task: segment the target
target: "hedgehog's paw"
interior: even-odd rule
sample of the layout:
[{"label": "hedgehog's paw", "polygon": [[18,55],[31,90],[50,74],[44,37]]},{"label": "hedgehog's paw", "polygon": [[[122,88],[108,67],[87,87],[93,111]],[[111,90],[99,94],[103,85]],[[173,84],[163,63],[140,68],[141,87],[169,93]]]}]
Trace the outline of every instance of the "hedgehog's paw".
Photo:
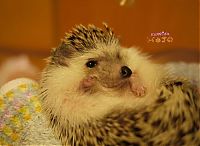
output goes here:
[{"label": "hedgehog's paw", "polygon": [[93,76],[89,76],[85,78],[81,81],[79,88],[80,89],[86,91],[93,87],[96,81],[96,78]]},{"label": "hedgehog's paw", "polygon": [[145,95],[147,90],[147,89],[143,84],[141,80],[137,77],[132,77],[131,80],[131,90],[135,96],[141,97]]},{"label": "hedgehog's paw", "polygon": [[139,85],[135,85],[135,84],[131,86],[131,89],[134,95],[140,97],[144,96],[146,93],[146,87]]}]

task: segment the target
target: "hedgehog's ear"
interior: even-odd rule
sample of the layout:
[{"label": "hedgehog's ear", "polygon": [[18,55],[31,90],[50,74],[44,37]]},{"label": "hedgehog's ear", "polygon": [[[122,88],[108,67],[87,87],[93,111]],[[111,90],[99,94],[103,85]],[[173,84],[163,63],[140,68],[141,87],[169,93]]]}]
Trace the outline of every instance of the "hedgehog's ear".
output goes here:
[{"label": "hedgehog's ear", "polygon": [[68,66],[69,64],[69,59],[72,58],[72,57],[74,53],[74,49],[67,45],[62,41],[60,45],[56,48],[53,48],[51,52],[51,61],[50,61],[52,64],[64,66]]},{"label": "hedgehog's ear", "polygon": [[53,49],[52,48],[51,55],[54,56],[62,57],[60,56],[68,58],[72,58],[73,54],[75,53],[73,48],[72,47],[72,46],[67,45],[63,40],[58,47]]}]

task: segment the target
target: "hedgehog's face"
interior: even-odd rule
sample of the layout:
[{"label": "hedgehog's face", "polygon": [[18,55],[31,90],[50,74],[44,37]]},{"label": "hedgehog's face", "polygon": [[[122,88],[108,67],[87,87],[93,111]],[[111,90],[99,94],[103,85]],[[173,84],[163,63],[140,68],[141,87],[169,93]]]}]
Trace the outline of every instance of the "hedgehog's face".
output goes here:
[{"label": "hedgehog's face", "polygon": [[[78,83],[79,91],[80,92],[91,94],[99,93],[100,94],[107,94],[108,92],[116,95],[116,94],[121,96],[123,95],[127,96],[128,93],[135,97],[140,96],[144,96],[146,91],[146,87],[143,83],[142,78],[139,76],[135,66],[131,63],[131,58],[129,54],[127,54],[131,52],[127,50],[129,49],[123,49],[119,47],[121,46],[116,45],[106,46],[98,45],[99,48],[95,50],[91,50],[90,52],[85,53],[81,56],[77,57],[76,58],[71,65],[76,65],[80,70],[84,70],[83,71],[82,77],[83,76],[82,80]],[[144,57],[138,57],[138,55],[136,60],[141,59]]]},{"label": "hedgehog's face", "polygon": [[54,51],[49,64],[43,74],[42,82],[43,102],[44,108],[49,114],[53,113],[63,120],[72,121],[87,121],[89,118],[100,117],[116,106],[121,105],[127,107],[134,107],[134,102],[137,106],[136,100],[150,93],[150,86],[156,77],[156,71],[154,66],[144,56],[140,55],[138,51],[134,49],[126,49],[121,47],[118,43],[114,42],[115,43],[96,43],[94,48],[83,51],[74,51],[75,49],[63,44]]}]

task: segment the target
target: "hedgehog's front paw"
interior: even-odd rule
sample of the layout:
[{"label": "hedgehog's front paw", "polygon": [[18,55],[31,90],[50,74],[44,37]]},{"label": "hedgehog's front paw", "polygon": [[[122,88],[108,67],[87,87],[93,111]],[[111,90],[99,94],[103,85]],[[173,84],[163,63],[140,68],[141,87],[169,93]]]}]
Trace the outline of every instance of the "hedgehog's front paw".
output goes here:
[{"label": "hedgehog's front paw", "polygon": [[141,97],[145,95],[147,90],[147,89],[143,84],[141,80],[137,77],[132,77],[131,80],[131,90],[135,96]]},{"label": "hedgehog's front paw", "polygon": [[136,85],[134,83],[131,87],[131,89],[134,95],[137,96],[141,97],[145,95],[146,93],[146,87],[140,85]]},{"label": "hedgehog's front paw", "polygon": [[96,79],[94,76],[89,76],[85,78],[81,81],[80,86],[79,88],[85,91],[86,91],[92,87],[93,86],[94,86]]}]

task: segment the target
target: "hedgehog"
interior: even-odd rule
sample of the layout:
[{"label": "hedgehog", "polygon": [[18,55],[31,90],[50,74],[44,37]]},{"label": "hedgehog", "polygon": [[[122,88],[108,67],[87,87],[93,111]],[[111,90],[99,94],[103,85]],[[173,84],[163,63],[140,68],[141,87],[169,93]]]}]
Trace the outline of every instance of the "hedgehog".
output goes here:
[{"label": "hedgehog", "polygon": [[136,47],[126,48],[121,46],[119,40],[116,36],[111,28],[104,24],[104,28],[99,28],[93,25],[84,26],[80,25],[75,26],[70,32],[66,34],[58,47],[52,50],[51,55],[47,60],[47,65],[43,71],[40,86],[40,95],[43,112],[56,137],[63,145],[80,146],[154,146],[169,146],[188,145],[193,146],[200,145],[200,105],[199,94],[196,87],[186,80],[175,77],[166,70],[160,65],[153,62],[147,54],[141,53]]}]

